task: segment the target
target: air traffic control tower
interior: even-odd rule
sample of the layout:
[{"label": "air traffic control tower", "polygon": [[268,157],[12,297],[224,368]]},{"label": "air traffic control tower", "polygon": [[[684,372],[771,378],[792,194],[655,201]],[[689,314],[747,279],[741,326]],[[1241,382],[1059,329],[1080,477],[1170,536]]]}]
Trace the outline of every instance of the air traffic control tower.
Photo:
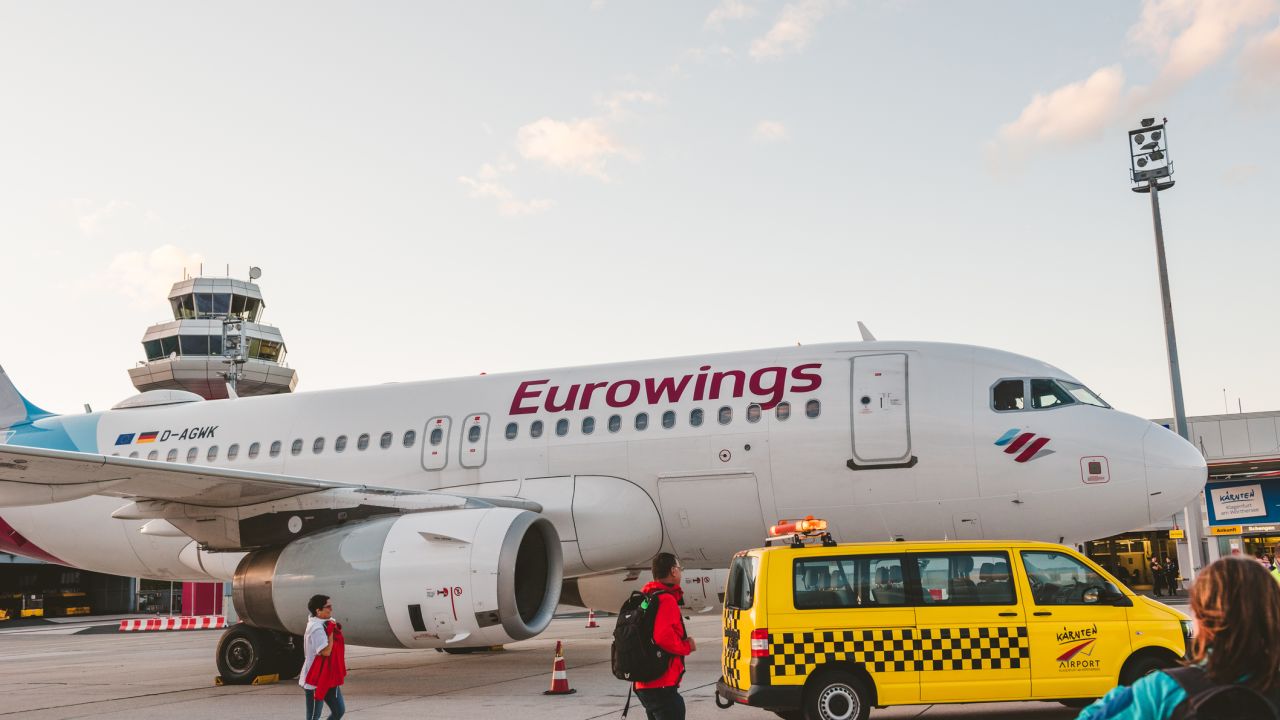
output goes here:
[{"label": "air traffic control tower", "polygon": [[254,282],[260,275],[258,268],[251,268],[249,280],[203,277],[189,278],[174,284],[169,294],[174,320],[148,327],[142,342],[147,360],[129,369],[130,379],[140,392],[168,389],[189,391],[210,400],[228,398],[228,373],[238,396],[253,396],[292,392],[298,382],[295,370],[285,366],[286,347],[279,328],[259,323],[265,306],[259,286]]}]

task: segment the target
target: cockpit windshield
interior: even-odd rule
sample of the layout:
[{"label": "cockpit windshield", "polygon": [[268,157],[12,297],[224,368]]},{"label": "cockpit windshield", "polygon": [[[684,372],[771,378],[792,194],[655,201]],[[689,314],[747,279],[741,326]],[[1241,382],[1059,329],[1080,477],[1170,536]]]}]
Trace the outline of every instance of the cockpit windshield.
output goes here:
[{"label": "cockpit windshield", "polygon": [[1078,403],[1105,408],[1111,408],[1100,397],[1081,384],[1065,380],[1046,378],[1011,378],[998,381],[992,388],[992,408],[1000,412],[1049,409]]},{"label": "cockpit windshield", "polygon": [[1111,407],[1097,395],[1086,387],[1080,384],[1062,380],[1057,382],[1079,402],[1100,407],[1107,408]]}]

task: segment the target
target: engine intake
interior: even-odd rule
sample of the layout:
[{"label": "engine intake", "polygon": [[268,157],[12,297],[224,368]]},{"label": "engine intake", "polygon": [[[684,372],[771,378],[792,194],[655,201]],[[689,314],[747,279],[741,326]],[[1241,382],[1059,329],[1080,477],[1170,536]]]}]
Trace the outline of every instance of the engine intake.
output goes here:
[{"label": "engine intake", "polygon": [[508,508],[475,508],[427,512],[373,519],[304,536],[284,546],[246,554],[235,572],[233,598],[237,612],[248,624],[301,635],[306,625],[308,599],[317,593],[330,596],[346,637],[353,644],[376,647],[459,647],[493,645],[533,637],[548,627],[559,598],[563,575],[560,541],[551,521],[530,511]]}]

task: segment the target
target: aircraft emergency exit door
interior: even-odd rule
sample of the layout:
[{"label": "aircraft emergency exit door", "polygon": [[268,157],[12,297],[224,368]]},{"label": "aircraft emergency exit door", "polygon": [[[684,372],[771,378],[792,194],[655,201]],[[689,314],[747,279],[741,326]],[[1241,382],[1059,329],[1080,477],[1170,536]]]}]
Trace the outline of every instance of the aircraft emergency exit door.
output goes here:
[{"label": "aircraft emergency exit door", "polygon": [[905,353],[855,356],[852,360],[851,380],[852,444],[853,458],[849,466],[854,469],[912,464],[908,391],[908,359]]}]

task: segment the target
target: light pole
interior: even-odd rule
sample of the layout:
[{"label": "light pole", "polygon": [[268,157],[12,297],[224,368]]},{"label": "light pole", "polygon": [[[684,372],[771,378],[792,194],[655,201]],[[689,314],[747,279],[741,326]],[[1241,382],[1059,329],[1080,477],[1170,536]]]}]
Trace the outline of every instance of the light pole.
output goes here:
[{"label": "light pole", "polygon": [[[1173,188],[1172,169],[1167,146],[1167,118],[1158,125],[1153,117],[1140,121],[1140,128],[1129,131],[1129,149],[1131,160],[1131,179],[1133,192],[1150,194],[1169,368],[1170,380],[1177,433],[1190,442],[1190,435],[1185,413],[1167,267],[1158,192]],[[1204,562],[1200,539],[1203,524],[1198,495],[1184,511],[1184,523],[1191,577],[1198,573]]]}]

